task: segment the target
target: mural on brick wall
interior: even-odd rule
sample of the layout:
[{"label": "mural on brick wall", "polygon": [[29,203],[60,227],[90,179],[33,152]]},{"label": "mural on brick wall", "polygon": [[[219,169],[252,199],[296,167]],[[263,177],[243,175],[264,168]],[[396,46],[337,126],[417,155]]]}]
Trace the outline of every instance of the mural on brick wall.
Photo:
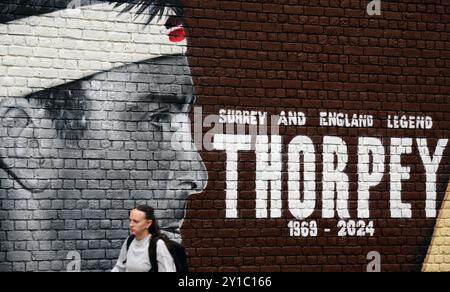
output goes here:
[{"label": "mural on brick wall", "polygon": [[[240,1],[217,1],[204,6],[203,0],[189,5],[193,24],[189,44],[183,6],[178,0],[156,1],[149,0],[125,1],[66,0],[52,6],[46,0],[10,0],[0,6],[0,271],[110,270],[114,265],[128,231],[128,212],[140,203],[154,206],[164,232],[187,246],[191,271],[429,271],[450,269],[448,188],[450,167],[448,86],[450,55],[441,43],[429,49],[438,40],[433,33],[416,34],[412,24],[403,25],[403,32],[390,31],[403,18],[391,16],[403,9],[413,9],[405,18],[422,13],[424,21],[434,23],[426,7],[385,2],[384,9],[393,11],[388,22],[370,22],[361,1],[354,0],[345,5],[308,3],[286,5],[278,1],[268,4]],[[449,36],[437,26],[442,43]],[[381,12],[371,16],[383,20]]]},{"label": "mural on brick wall", "polygon": [[117,248],[128,234],[128,212],[138,204],[149,204],[156,208],[161,228],[173,238],[179,239],[188,195],[203,191],[207,182],[206,168],[192,142],[190,124],[188,116],[195,101],[192,80],[186,54],[186,38],[177,1],[143,1],[136,3],[80,1],[75,7],[51,9],[31,0],[31,6],[22,6],[27,1],[17,4],[1,4],[2,22],[1,50],[8,50],[2,55],[1,98],[1,190],[2,220],[1,224],[2,270],[51,270],[66,269],[63,262],[70,251],[80,251],[81,259],[89,264],[89,259],[105,259],[93,267],[85,266],[84,269],[111,269],[109,260],[117,256]]}]

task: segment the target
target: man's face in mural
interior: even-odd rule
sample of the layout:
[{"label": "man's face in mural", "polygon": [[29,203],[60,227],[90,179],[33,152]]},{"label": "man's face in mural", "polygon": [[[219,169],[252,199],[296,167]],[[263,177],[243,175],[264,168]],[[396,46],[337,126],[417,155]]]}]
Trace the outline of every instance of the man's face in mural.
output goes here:
[{"label": "man's face in mural", "polygon": [[[185,56],[161,57],[144,63],[127,65],[109,72],[100,73],[80,81],[33,94],[23,99],[10,100],[2,105],[2,147],[3,167],[9,175],[2,177],[2,189],[6,196],[22,196],[39,207],[44,199],[62,199],[61,204],[66,205],[65,199],[69,200],[75,209],[92,199],[107,199],[122,209],[124,204],[140,200],[151,204],[157,209],[162,229],[178,234],[184,214],[186,200],[190,194],[202,192],[207,181],[207,174],[203,163],[192,142],[189,114],[195,99],[188,64]],[[63,212],[51,213],[50,219],[64,219]],[[20,208],[15,208],[14,212],[21,213]]]},{"label": "man's face in mural", "polygon": [[[37,243],[58,238],[65,234],[71,240],[90,232],[93,239],[112,236],[111,228],[126,228],[128,210],[139,203],[148,203],[155,207],[161,228],[175,238],[179,238],[187,200],[190,194],[202,192],[207,182],[207,174],[203,163],[193,143],[189,115],[194,99],[191,77],[185,56],[157,58],[144,63],[128,65],[112,71],[97,74],[86,79],[34,94],[22,99],[10,99],[1,105],[2,129],[2,167],[5,171],[1,177],[1,189],[5,219],[3,223],[10,222],[11,226],[2,242],[9,245],[9,249],[14,249],[19,240],[31,240]],[[83,219],[87,221],[85,226],[72,225],[75,219]],[[114,226],[101,226],[103,220],[112,220]],[[130,78],[130,83],[124,82],[123,78]]]},{"label": "man's face in mural", "polygon": [[128,214],[137,204],[148,204],[154,206],[161,229],[174,238],[181,239],[180,230],[185,214],[186,202],[190,194],[202,192],[207,185],[207,171],[193,143],[189,116],[195,99],[187,57],[183,54],[154,58],[139,62],[125,65],[89,76],[79,80],[36,92],[23,97],[13,97],[0,99],[0,166],[1,228],[0,233],[1,251],[18,251],[7,262],[13,262],[17,256],[19,264],[12,269],[36,270],[36,265],[28,267],[28,262],[64,260],[70,250],[110,249],[116,252],[120,246],[111,246],[111,240],[122,243],[128,228]]}]

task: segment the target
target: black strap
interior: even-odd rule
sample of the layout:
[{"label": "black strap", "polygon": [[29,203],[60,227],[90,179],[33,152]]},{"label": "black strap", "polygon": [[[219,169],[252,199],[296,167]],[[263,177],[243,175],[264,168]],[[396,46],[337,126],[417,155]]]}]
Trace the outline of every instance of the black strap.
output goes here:
[{"label": "black strap", "polygon": [[[148,249],[150,263],[152,268],[149,272],[158,272],[157,251],[157,244],[158,240],[163,240],[167,247],[174,260],[178,272],[179,271],[185,273],[188,271],[187,267],[185,250],[183,246],[175,242],[172,242],[168,239],[163,236],[152,236],[149,245],[149,251]],[[130,235],[127,239],[126,248],[127,246],[127,252],[135,238],[135,235]],[[125,265],[127,261],[126,258],[123,264]],[[178,260],[182,260],[181,262]]]},{"label": "black strap", "polygon": [[152,236],[149,246],[149,257],[152,268],[151,269],[149,272],[158,272],[157,252],[157,241],[161,238],[154,236]]},{"label": "black strap", "polygon": [[130,235],[127,240],[127,251],[129,250],[129,246],[130,247],[132,242],[134,241],[135,237],[134,235]]},{"label": "black strap", "polygon": [[157,244],[158,240],[162,240],[166,246],[169,252],[172,257],[178,273],[186,273],[188,272],[186,251],[183,245],[180,244],[175,241],[170,240],[167,236],[163,235],[158,236],[160,237],[154,237],[151,242],[149,252],[150,259],[152,264],[152,271],[157,272],[158,268],[156,256]]},{"label": "black strap", "polygon": [[[135,236],[134,235],[130,235],[127,239],[126,247],[127,253],[131,245],[135,238]],[[123,261],[123,265],[125,265],[127,261],[127,259],[126,259]]]}]

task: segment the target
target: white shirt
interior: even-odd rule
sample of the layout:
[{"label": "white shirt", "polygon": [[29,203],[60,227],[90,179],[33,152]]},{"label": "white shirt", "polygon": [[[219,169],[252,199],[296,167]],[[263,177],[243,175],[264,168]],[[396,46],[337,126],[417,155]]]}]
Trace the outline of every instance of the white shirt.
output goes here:
[{"label": "white shirt", "polygon": [[[151,238],[151,234],[145,238],[141,240],[134,239],[127,252],[127,239],[123,245],[118,260],[112,272],[149,272],[152,268],[149,257],[149,246]],[[163,240],[157,240],[157,251],[158,272],[176,272],[175,262]]]}]

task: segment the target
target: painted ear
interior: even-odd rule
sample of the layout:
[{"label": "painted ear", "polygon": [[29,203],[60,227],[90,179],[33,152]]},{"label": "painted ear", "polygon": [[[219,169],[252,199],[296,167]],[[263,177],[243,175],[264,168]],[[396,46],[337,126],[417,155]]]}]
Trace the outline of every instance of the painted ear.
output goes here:
[{"label": "painted ear", "polygon": [[[32,108],[27,100],[23,99],[12,99],[0,104],[0,167],[6,171],[20,186],[34,193],[41,192],[49,187],[53,170],[50,168],[44,170],[44,165],[51,165],[50,158],[51,149],[44,149],[43,144],[43,138],[49,134],[47,129],[43,129],[43,125],[47,120],[44,116],[44,109]],[[43,131],[47,131],[45,136]]]}]

